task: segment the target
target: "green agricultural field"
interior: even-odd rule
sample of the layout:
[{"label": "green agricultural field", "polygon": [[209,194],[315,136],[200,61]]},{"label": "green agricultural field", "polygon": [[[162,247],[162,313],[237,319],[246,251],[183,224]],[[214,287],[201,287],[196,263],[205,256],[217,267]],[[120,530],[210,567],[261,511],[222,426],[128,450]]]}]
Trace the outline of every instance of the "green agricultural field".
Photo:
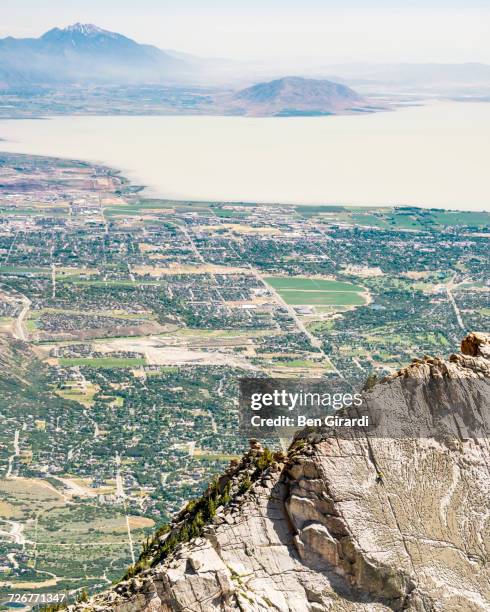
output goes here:
[{"label": "green agricultural field", "polygon": [[327,332],[333,329],[334,325],[334,323],[331,319],[326,321],[320,321],[314,322],[308,325],[308,327],[309,331],[313,333],[322,332]]},{"label": "green agricultural field", "polygon": [[59,314],[70,315],[99,316],[110,317],[115,319],[128,320],[155,319],[153,313],[149,312],[142,314],[127,313],[122,310],[85,310],[65,308],[42,308],[44,309],[30,311],[29,315],[29,319],[39,319],[44,314]]},{"label": "green agricultural field", "polygon": [[356,306],[364,305],[365,301],[363,297],[357,293],[352,291],[306,291],[284,290],[277,291],[288,305],[321,305]]},{"label": "green agricultural field", "polygon": [[44,268],[32,266],[33,267],[7,266],[0,266],[0,275],[11,275],[22,276],[26,275],[33,276],[47,276],[51,274],[50,268]]},{"label": "green agricultural field", "polygon": [[206,462],[213,462],[217,461],[224,462],[229,462],[235,459],[240,459],[239,455],[226,454],[208,453],[204,453],[195,454],[193,458],[196,460]]},{"label": "green agricultural field", "polygon": [[341,281],[315,278],[301,277],[273,276],[275,277],[265,277],[266,282],[274,288],[278,290],[284,290],[315,291],[346,292],[364,292],[363,287],[346,282]]},{"label": "green agricultural field", "polygon": [[361,294],[365,290],[361,286],[342,281],[317,278],[299,277],[276,276],[265,278],[266,282],[270,284],[289,305],[346,306],[359,306],[365,304],[365,299]]},{"label": "green agricultural field", "polygon": [[111,369],[116,368],[128,368],[142,366],[146,364],[146,360],[143,358],[109,358],[60,358],[59,361],[60,365],[64,367],[80,366],[84,366],[96,368],[107,368]]},{"label": "green agricultural field", "polygon": [[318,369],[320,368],[328,370],[332,369],[328,362],[320,362],[311,360],[303,359],[291,359],[293,360],[279,361],[273,363],[274,368],[282,367],[287,368],[301,368]]},{"label": "green agricultural field", "polygon": [[439,224],[447,226],[472,226],[489,228],[490,224],[490,213],[486,212],[460,211],[438,211],[433,213],[433,219]]},{"label": "green agricultural field", "polygon": [[345,207],[334,205],[300,205],[295,207],[295,212],[303,217],[310,217],[317,216],[323,214],[336,214],[338,215],[343,213],[347,210]]},{"label": "green agricultural field", "polygon": [[388,226],[386,215],[383,217],[372,214],[364,213],[353,213],[349,216],[354,224],[364,226],[371,226],[384,228]]},{"label": "green agricultural field", "polygon": [[222,210],[216,210],[212,212],[218,217],[221,218],[245,218],[247,213],[243,212],[234,210],[226,210],[220,209]]},{"label": "green agricultural field", "polygon": [[29,215],[40,216],[45,212],[41,209],[37,209],[25,207],[17,207],[15,208],[0,208],[0,214],[5,215]]}]

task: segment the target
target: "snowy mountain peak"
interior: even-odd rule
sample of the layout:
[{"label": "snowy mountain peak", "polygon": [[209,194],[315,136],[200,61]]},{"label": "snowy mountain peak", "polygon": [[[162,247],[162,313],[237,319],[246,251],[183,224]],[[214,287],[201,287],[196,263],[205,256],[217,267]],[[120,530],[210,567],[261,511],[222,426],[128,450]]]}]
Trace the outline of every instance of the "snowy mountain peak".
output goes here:
[{"label": "snowy mountain peak", "polygon": [[68,26],[62,29],[66,32],[78,33],[82,34],[89,35],[104,33],[108,33],[108,32],[97,26],[93,24],[83,24],[78,22]]}]

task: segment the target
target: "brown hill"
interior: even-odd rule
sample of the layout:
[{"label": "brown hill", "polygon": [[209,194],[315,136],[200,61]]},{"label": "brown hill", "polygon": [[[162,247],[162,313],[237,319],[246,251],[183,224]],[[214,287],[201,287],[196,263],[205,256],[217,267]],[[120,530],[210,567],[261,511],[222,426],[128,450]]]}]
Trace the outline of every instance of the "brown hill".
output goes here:
[{"label": "brown hill", "polygon": [[344,85],[330,81],[295,77],[286,77],[268,82],[260,83],[234,93],[230,96],[225,97],[221,102],[217,99],[218,106],[223,105],[229,112],[233,110],[236,114],[256,116],[326,115],[369,110],[367,102],[355,91]]}]

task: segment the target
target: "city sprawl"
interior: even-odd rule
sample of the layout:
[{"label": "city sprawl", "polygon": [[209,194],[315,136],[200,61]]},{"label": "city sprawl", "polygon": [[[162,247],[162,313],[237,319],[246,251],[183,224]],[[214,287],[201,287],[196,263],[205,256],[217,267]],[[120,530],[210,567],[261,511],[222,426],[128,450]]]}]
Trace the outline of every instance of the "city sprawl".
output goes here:
[{"label": "city sprawl", "polygon": [[238,379],[243,376],[304,377],[338,377],[358,383],[393,372],[418,354],[445,355],[457,348],[466,331],[484,329],[490,313],[488,234],[490,214],[415,208],[373,208],[153,200],[113,170],[88,163],[0,153],[0,597],[12,592],[77,591],[83,587],[100,588],[119,578],[138,555],[146,536],[182,507],[184,501],[200,494],[212,477],[243,452],[248,443],[238,432]]}]

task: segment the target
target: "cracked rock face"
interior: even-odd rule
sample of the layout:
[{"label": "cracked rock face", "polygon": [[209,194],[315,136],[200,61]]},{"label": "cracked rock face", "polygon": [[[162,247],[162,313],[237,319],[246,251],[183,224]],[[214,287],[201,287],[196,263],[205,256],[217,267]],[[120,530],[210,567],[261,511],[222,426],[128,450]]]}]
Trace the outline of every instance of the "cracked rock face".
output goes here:
[{"label": "cracked rock face", "polygon": [[[271,610],[291,612],[407,610],[420,611],[490,611],[490,463],[488,386],[490,379],[490,337],[472,333],[462,342],[462,353],[451,357],[449,361],[433,359],[418,360],[374,388],[373,393],[387,392],[395,398],[390,406],[396,418],[436,420],[442,406],[435,408],[429,394],[418,393],[414,401],[400,401],[400,378],[417,379],[424,389],[433,379],[449,380],[459,389],[459,380],[476,380],[480,386],[462,385],[458,397],[437,395],[437,400],[454,418],[443,420],[442,435],[403,435],[392,437],[326,437],[320,432],[299,435],[284,462],[275,462],[233,507],[227,508],[206,529],[203,536],[178,547],[165,561],[76,609],[132,611],[254,611]],[[458,413],[462,404],[471,408],[471,423]]]}]

